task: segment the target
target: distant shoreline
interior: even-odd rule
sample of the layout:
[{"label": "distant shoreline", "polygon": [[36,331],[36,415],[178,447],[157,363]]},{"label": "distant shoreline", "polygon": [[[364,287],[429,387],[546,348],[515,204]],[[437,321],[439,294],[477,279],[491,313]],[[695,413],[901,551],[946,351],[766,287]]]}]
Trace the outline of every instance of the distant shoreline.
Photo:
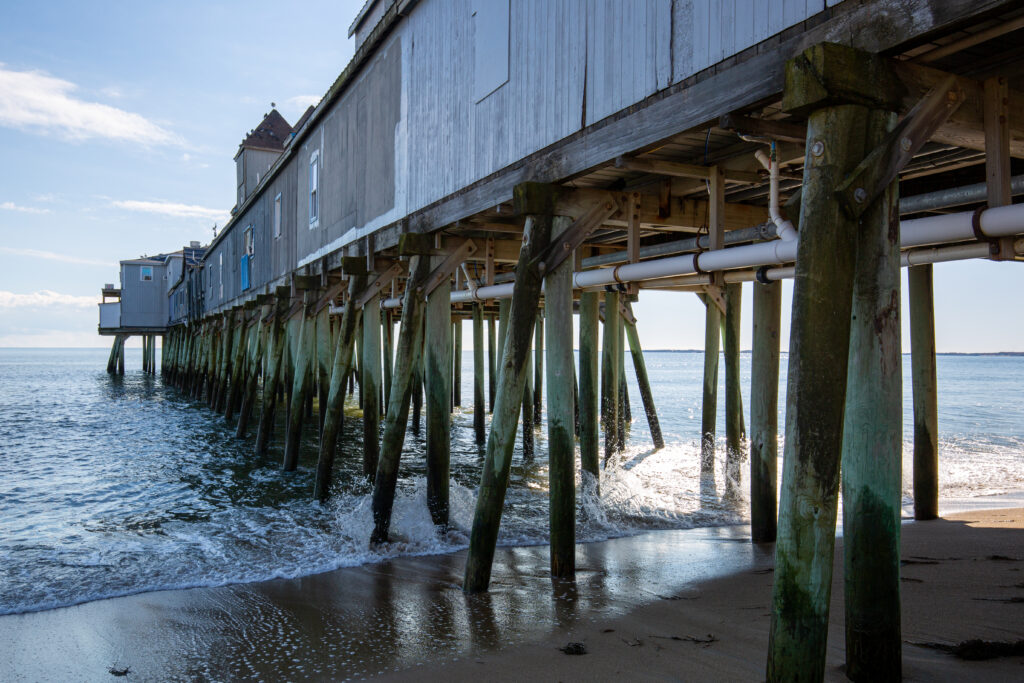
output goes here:
[{"label": "distant shoreline", "polygon": [[[987,356],[1010,357],[1024,357],[1024,351],[991,351],[989,352],[937,352],[936,356]],[[17,351],[36,351],[59,350],[66,351],[109,350],[109,347],[0,347],[0,351],[6,350]],[[703,349],[644,349],[645,352],[703,354]],[[751,354],[751,349],[741,350],[741,354]],[[907,356],[912,355],[908,352],[901,354]],[[578,352],[579,348],[574,348],[574,352]],[[786,355],[786,349],[780,352]],[[472,349],[466,349],[467,354]]]}]

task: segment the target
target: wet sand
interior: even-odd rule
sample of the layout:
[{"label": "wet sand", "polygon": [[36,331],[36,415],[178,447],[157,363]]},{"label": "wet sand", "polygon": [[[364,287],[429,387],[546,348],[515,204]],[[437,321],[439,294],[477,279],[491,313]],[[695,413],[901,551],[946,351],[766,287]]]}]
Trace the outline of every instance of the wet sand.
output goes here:
[{"label": "wet sand", "polygon": [[[35,613],[0,617],[0,680],[119,681],[109,671],[131,669],[126,680],[340,680],[379,676],[402,679],[607,680],[635,679],[762,680],[770,610],[772,547],[751,546],[745,526],[655,532],[580,546],[576,587],[553,585],[547,574],[547,547],[499,549],[490,594],[468,597],[459,590],[465,554],[407,558],[301,578],[241,585],[145,593]],[[1024,657],[1014,657],[982,662],[963,662],[941,652],[913,645],[920,642],[954,643],[974,637],[1007,642],[1024,636],[1024,508],[1001,510],[969,510],[932,522],[903,525],[904,676],[909,680],[1024,680]],[[841,572],[836,571],[827,676],[842,681],[843,646]],[[569,657],[558,650],[569,641],[585,643],[587,655]],[[837,569],[841,569],[841,545],[837,552]]]}]

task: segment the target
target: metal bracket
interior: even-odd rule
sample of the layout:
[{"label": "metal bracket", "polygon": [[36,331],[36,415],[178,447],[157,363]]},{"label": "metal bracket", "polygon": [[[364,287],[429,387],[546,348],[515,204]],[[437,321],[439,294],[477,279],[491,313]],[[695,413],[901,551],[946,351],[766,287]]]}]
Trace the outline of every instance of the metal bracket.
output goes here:
[{"label": "metal bracket", "polygon": [[858,219],[874,202],[933,134],[965,100],[964,89],[958,84],[956,75],[950,75],[930,90],[889,134],[883,142],[870,152],[836,190],[845,209],[852,218]]},{"label": "metal bracket", "polygon": [[430,273],[420,290],[424,297],[428,296],[450,276],[466,258],[477,251],[477,247],[473,240],[467,240],[448,254],[442,263]]},{"label": "metal bracket", "polygon": [[399,262],[395,262],[359,295],[355,299],[354,303],[358,309],[363,308],[368,301],[381,292],[390,283],[405,271],[403,264]]}]

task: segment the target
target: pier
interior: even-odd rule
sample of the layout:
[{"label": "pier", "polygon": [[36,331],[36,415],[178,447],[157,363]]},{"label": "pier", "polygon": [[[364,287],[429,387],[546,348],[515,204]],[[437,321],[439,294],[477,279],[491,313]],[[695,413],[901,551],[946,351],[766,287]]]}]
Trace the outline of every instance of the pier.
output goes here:
[{"label": "pier", "polygon": [[[298,467],[304,422],[318,424],[315,500],[328,500],[337,457],[359,459],[372,490],[373,528],[367,544],[387,544],[406,432],[426,431],[426,504],[439,535],[449,529],[452,410],[473,410],[473,438],[483,458],[462,588],[471,595],[488,591],[515,446],[531,458],[537,430],[546,423],[550,505],[550,577],[563,582],[576,576],[576,479],[595,486],[629,442],[632,419],[647,421],[655,448],[665,447],[634,305],[650,289],[700,297],[707,316],[678,324],[705,327],[705,347],[700,476],[714,488],[719,372],[725,378],[725,500],[749,496],[752,543],[775,544],[772,620],[766,667],[768,680],[823,679],[840,490],[845,555],[846,675],[853,680],[898,680],[901,674],[900,535],[902,396],[914,394],[914,517],[933,520],[939,509],[933,264],[966,259],[1024,261],[1024,207],[1012,201],[1023,190],[1024,100],[1020,53],[1008,35],[1024,26],[1024,11],[1014,2],[925,1],[912,13],[894,0],[826,2],[787,17],[782,2],[764,3],[765,15],[745,18],[706,1],[571,6],[544,2],[495,2],[455,17],[442,0],[370,0],[355,22],[356,56],[319,103],[292,126],[271,110],[237,150],[238,192],[231,220],[208,246],[122,262],[122,287],[104,287],[99,333],[114,337],[107,372],[123,374],[125,339],[143,336],[145,372],[156,373],[156,336],[162,339],[159,370],[165,382],[219,413],[258,455],[282,446],[281,477]],[[912,387],[901,383],[900,268],[909,269]],[[345,400],[357,384],[364,429],[358,453],[338,451]],[[744,407],[740,391],[740,316],[745,305],[753,310],[751,399]],[[472,327],[472,395],[460,395],[463,321]],[[789,314],[788,368],[780,368],[782,315]],[[782,311],[781,283],[793,281],[792,310]],[[626,372],[635,374],[640,396],[626,395]],[[782,471],[777,472],[778,436],[785,436]],[[780,371],[788,374],[788,395],[779,397]],[[779,400],[785,401],[787,423],[777,424]]]}]

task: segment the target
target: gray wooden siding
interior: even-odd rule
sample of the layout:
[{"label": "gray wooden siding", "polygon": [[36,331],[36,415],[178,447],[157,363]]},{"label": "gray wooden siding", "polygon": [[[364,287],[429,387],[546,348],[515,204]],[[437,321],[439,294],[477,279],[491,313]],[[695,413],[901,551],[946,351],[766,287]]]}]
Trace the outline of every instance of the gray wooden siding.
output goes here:
[{"label": "gray wooden siding", "polygon": [[[479,60],[503,55],[477,55],[477,49],[505,50],[476,40],[473,11],[489,7],[485,0],[421,0],[393,29],[359,73],[296,143],[289,161],[243,215],[238,215],[206,258],[207,270],[217,271],[221,252],[225,260],[224,298],[219,297],[218,277],[209,272],[204,277],[205,307],[211,311],[238,296],[242,233],[249,224],[255,227],[257,256],[252,281],[253,289],[429,205],[650,96],[821,11],[833,0],[508,0],[508,79],[480,99],[474,81]],[[319,226],[309,228],[309,159],[315,150],[320,154]],[[282,192],[283,237],[272,238],[273,198]],[[620,149],[608,148],[609,158],[632,149]],[[504,12],[504,1],[492,5]]]},{"label": "gray wooden siding", "polygon": [[126,263],[121,265],[121,327],[165,327],[168,319],[167,296],[168,285],[165,279],[166,269],[163,264],[145,265],[153,268],[153,281],[141,281],[141,264]]}]

